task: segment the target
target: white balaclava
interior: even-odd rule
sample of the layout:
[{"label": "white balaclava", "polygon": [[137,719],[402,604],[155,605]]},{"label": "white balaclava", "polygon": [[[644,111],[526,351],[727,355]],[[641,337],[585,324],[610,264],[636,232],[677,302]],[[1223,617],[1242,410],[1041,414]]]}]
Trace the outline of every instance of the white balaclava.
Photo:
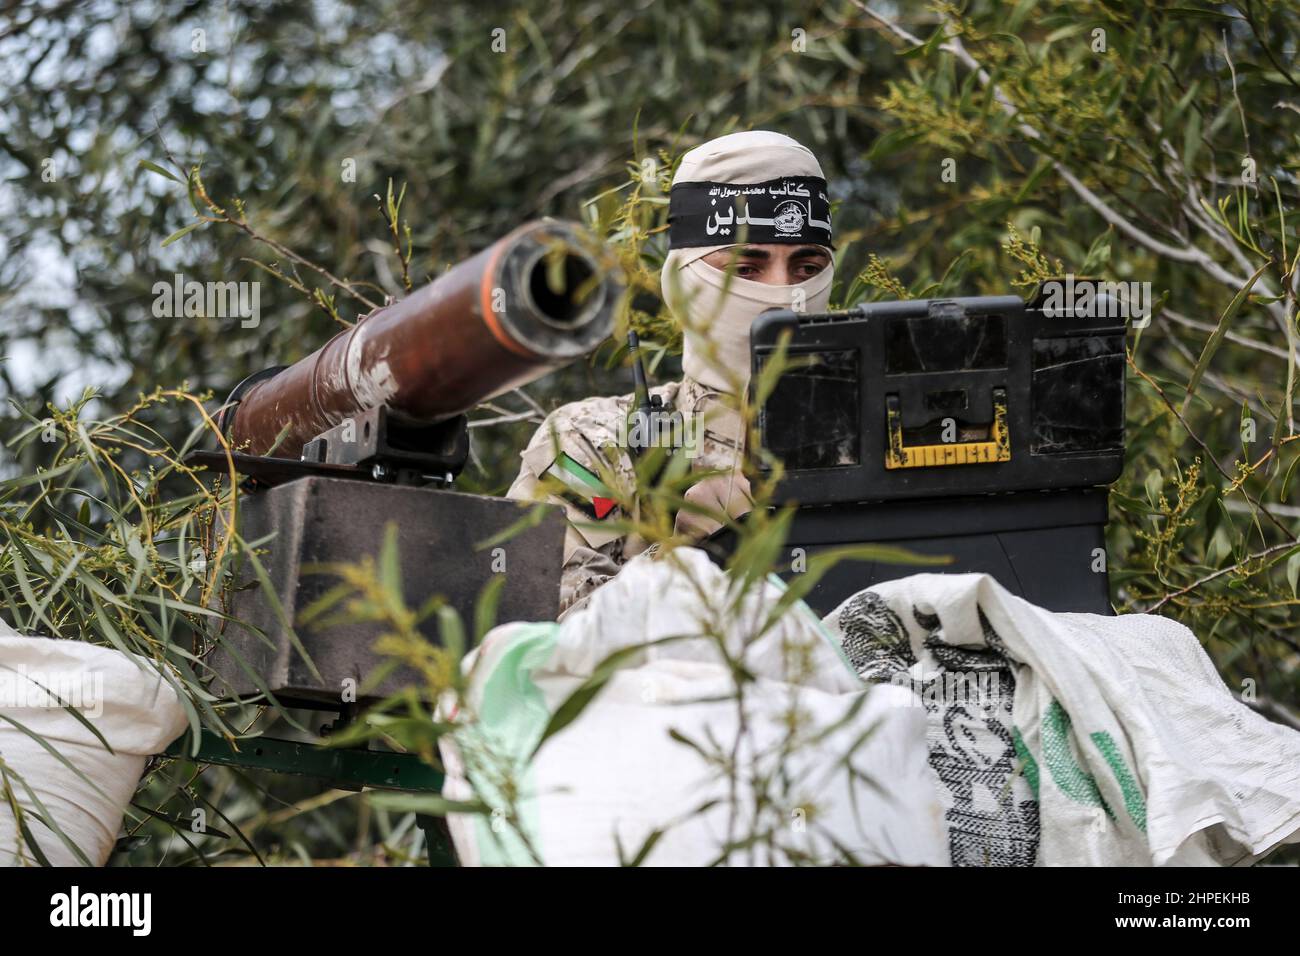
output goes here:
[{"label": "white balaclava", "polygon": [[830,208],[822,168],[813,153],[790,137],[770,131],[747,131],[721,136],[686,153],[679,166],[670,193],[669,251],[660,277],[665,303],[684,325],[683,369],[687,376],[710,388],[730,393],[749,379],[749,327],[762,312],[777,307],[817,313],[826,309],[833,280],[833,266],[797,285],[771,285],[730,275],[700,260],[711,253],[739,244],[792,243],[831,246]]}]

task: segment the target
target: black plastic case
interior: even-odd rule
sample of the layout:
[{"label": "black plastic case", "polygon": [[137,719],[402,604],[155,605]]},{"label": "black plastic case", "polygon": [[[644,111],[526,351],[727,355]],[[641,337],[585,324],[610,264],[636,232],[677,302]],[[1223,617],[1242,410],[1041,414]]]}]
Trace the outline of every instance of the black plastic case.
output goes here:
[{"label": "black plastic case", "polygon": [[1124,457],[1125,324],[1099,289],[1090,316],[1042,309],[1042,290],[1029,303],[1015,296],[879,302],[838,313],[808,314],[773,310],[758,319],[750,334],[755,379],[788,333],[787,356],[803,366],[786,371],[758,413],[762,444],[786,464],[778,500],[799,505],[787,543],[792,570],[819,551],[848,544],[885,543],[955,559],[943,568],[846,561],[821,580],[808,601],[822,615],[863,587],[919,571],[988,572],[1009,590],[1051,610],[1111,613],[1103,543],[1109,483],[1119,477]]}]

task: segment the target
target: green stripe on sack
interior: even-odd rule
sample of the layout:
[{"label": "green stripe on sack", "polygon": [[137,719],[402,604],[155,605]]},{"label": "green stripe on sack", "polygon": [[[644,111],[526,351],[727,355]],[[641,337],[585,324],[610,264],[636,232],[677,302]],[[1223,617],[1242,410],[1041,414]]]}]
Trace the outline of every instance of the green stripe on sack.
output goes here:
[{"label": "green stripe on sack", "polygon": [[1071,719],[1058,700],[1053,699],[1043,718],[1041,731],[1043,760],[1055,784],[1068,797],[1087,806],[1100,807],[1110,819],[1115,820],[1115,815],[1104,799],[1094,776],[1078,765],[1070,746],[1069,735]]},{"label": "green stripe on sack", "polygon": [[[558,636],[559,625],[552,622],[518,624],[509,637],[509,645],[497,654],[478,694],[479,719],[476,729],[485,748],[495,755],[509,759],[519,796],[516,801],[521,826],[540,855],[544,852],[540,839],[536,780],[528,761],[551,719],[542,691],[533,681],[533,674],[552,657]],[[503,819],[479,815],[474,823],[481,863],[488,866],[527,866],[535,863],[525,844]],[[492,781],[475,779],[478,795],[488,802],[508,803]]]},{"label": "green stripe on sack", "polygon": [[[1079,766],[1070,748],[1068,739],[1072,721],[1058,700],[1053,700],[1043,718],[1042,727],[1042,747],[1044,759],[1053,779],[1062,792],[1075,801],[1092,806],[1100,806],[1113,821],[1115,815],[1101,794],[1095,777]],[[1129,768],[1117,744],[1109,733],[1100,730],[1088,736],[1101,754],[1120,787],[1126,811],[1139,831],[1145,833],[1147,829],[1147,808],[1140,784]],[[1038,765],[1017,728],[1012,728],[1013,745],[1024,769],[1024,773],[1037,799],[1040,783]]]},{"label": "green stripe on sack", "polygon": [[1134,823],[1141,832],[1145,833],[1147,826],[1147,810],[1141,788],[1127,766],[1114,740],[1108,733],[1102,731],[1091,734],[1091,739],[1103,756],[1116,778],[1121,790],[1126,809]]}]

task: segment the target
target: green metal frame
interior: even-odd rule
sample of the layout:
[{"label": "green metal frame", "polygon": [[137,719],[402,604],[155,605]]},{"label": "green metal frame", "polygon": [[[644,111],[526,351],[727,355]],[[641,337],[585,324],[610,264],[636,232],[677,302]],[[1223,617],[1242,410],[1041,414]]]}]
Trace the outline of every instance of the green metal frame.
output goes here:
[{"label": "green metal frame", "polygon": [[331,747],[267,737],[246,738],[235,743],[205,729],[200,735],[198,753],[192,757],[186,744],[188,736],[180,738],[167,749],[167,755],[213,764],[307,776],[322,779],[341,789],[367,788],[439,793],[445,779],[442,773],[424,763],[416,755],[354,748]]},{"label": "green metal frame", "polygon": [[[365,788],[431,793],[441,793],[444,774],[421,761],[416,755],[358,748],[332,747],[268,737],[256,737],[233,741],[207,730],[201,730],[196,753],[191,753],[188,733],[175,741],[164,751],[167,756],[203,763],[317,778],[341,789],[358,790]],[[416,819],[426,834],[430,866],[455,866],[457,861],[435,818],[420,813]]]}]

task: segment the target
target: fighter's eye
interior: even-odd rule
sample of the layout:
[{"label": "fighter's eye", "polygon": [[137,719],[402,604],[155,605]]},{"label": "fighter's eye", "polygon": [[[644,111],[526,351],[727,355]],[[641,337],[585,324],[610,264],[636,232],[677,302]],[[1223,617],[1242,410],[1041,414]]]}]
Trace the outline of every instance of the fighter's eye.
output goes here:
[{"label": "fighter's eye", "polygon": [[738,277],[747,278],[753,278],[761,273],[761,269],[754,265],[742,263],[738,263],[736,267],[735,273]]}]

